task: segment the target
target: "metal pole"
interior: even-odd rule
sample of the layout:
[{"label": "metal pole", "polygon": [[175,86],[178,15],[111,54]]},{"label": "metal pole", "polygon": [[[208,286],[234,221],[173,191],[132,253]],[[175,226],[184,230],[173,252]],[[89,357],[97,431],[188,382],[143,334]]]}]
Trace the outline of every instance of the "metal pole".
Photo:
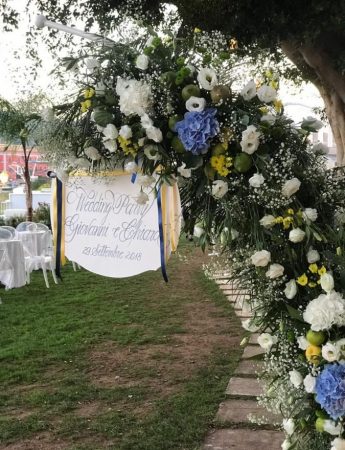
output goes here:
[{"label": "metal pole", "polygon": [[71,27],[58,23],[49,20],[43,15],[36,15],[34,23],[38,29],[42,29],[45,27],[58,30],[58,31],[62,31],[66,33],[75,35],[81,37],[81,38],[90,40],[94,42],[102,42],[108,46],[112,46],[116,43],[110,39],[104,37],[96,34],[86,32],[73,27]]}]

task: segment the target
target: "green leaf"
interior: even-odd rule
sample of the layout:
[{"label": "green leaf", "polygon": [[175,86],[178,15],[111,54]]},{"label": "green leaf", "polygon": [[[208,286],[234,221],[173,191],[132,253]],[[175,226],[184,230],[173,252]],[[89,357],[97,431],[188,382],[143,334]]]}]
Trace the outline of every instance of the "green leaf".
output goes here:
[{"label": "green leaf", "polygon": [[292,318],[301,322],[304,322],[303,317],[301,312],[294,308],[289,305],[286,305],[287,310],[291,318]]}]

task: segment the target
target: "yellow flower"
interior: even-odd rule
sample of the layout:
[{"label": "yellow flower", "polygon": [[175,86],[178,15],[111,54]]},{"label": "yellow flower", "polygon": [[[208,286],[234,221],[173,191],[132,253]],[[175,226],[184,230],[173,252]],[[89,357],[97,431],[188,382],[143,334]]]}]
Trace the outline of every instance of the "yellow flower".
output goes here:
[{"label": "yellow flower", "polygon": [[309,271],[312,273],[316,274],[318,271],[318,267],[316,263],[312,263],[314,264],[310,264],[309,267]]},{"label": "yellow flower", "polygon": [[291,208],[290,207],[287,211],[287,214],[292,215],[294,215],[294,210]]},{"label": "yellow flower", "polygon": [[266,70],[265,73],[266,78],[270,79],[271,77],[272,79],[273,74],[271,70]]},{"label": "yellow flower", "polygon": [[293,221],[293,218],[290,216],[283,218],[283,225],[284,229],[288,229],[291,225]]},{"label": "yellow flower", "polygon": [[91,88],[86,88],[88,89],[85,89],[84,93],[84,97],[85,99],[89,99],[93,97],[95,94],[95,89]]},{"label": "yellow flower", "polygon": [[221,167],[223,168],[220,168],[217,170],[219,174],[220,175],[225,177],[226,176],[229,174],[229,170],[225,167]]},{"label": "yellow flower", "polygon": [[277,216],[279,217],[275,218],[275,223],[280,224],[278,223],[283,223],[284,219],[282,216]]},{"label": "yellow flower", "polygon": [[275,101],[273,102],[275,110],[279,113],[281,110],[283,106],[283,104],[281,100],[275,99],[277,100],[273,100]]},{"label": "yellow flower", "polygon": [[266,107],[260,107],[259,109],[262,113],[263,114],[267,114],[268,112],[268,108]]},{"label": "yellow flower", "polygon": [[132,154],[130,155],[135,156],[139,147],[137,144],[132,144],[131,140],[130,139],[126,139],[121,136],[117,136],[119,137],[117,138],[120,146],[123,152],[127,155]]},{"label": "yellow flower", "polygon": [[230,49],[237,49],[238,47],[238,41],[234,38],[233,38],[229,41],[229,45]]},{"label": "yellow flower", "polygon": [[196,27],[194,29],[194,33],[201,33],[202,30],[200,28]]},{"label": "yellow flower", "polygon": [[313,282],[309,282],[308,285],[310,288],[315,288],[317,285],[317,283]]},{"label": "yellow flower", "polygon": [[327,268],[326,270],[325,266],[322,266],[318,271],[318,273],[320,276],[326,273],[327,272]]},{"label": "yellow flower", "polygon": [[82,101],[80,105],[81,105],[81,112],[83,113],[87,111],[91,106],[91,100],[87,99],[89,100]]},{"label": "yellow flower", "polygon": [[319,363],[321,352],[321,347],[320,347],[313,345],[309,345],[307,348],[305,353],[307,360],[313,364],[317,365]]},{"label": "yellow flower", "polygon": [[308,283],[308,278],[306,274],[304,272],[304,274],[297,278],[297,283],[302,286],[306,286]]},{"label": "yellow flower", "polygon": [[272,88],[277,89],[278,87],[278,82],[273,80],[272,81],[271,80],[269,84]]}]

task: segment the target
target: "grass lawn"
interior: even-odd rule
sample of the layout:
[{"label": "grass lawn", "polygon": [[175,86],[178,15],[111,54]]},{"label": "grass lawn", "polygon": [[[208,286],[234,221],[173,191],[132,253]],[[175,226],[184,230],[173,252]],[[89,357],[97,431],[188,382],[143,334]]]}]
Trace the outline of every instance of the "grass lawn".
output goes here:
[{"label": "grass lawn", "polygon": [[213,420],[227,383],[240,357],[239,343],[242,335],[240,324],[231,307],[215,284],[204,277],[201,266],[205,258],[200,250],[187,243],[168,264],[169,283],[165,284],[159,272],[118,280],[101,277],[82,270],[74,273],[69,266],[64,271],[63,283],[46,290],[42,274],[34,273],[30,286],[7,292],[1,290],[0,322],[0,450],[55,450],[59,449],[80,450],[195,450],[199,448]]}]

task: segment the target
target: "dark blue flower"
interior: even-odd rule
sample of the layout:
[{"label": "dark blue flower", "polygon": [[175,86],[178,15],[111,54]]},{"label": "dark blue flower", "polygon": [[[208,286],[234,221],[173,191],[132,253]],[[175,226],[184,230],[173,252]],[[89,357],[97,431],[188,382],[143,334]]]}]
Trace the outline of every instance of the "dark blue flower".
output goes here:
[{"label": "dark blue flower", "polygon": [[327,412],[334,421],[345,415],[345,364],[327,364],[316,380],[316,400]]},{"label": "dark blue flower", "polygon": [[178,133],[179,138],[183,144],[186,150],[190,151],[195,155],[203,154],[206,153],[210,145],[210,140],[218,134],[219,130],[219,123],[215,117],[217,112],[217,110],[213,108],[208,108],[200,112],[193,111],[186,113],[183,120],[176,123],[175,128]]}]

